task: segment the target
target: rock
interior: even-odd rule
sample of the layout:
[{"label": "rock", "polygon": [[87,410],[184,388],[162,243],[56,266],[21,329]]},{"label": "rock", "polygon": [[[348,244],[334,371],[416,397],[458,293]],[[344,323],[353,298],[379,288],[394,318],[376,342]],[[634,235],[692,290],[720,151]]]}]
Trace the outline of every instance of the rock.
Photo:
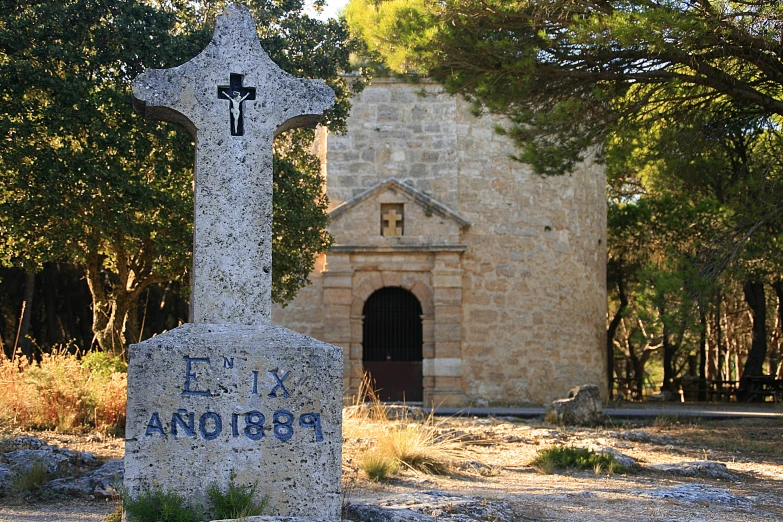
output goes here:
[{"label": "rock", "polygon": [[697,483],[690,483],[671,487],[645,491],[634,491],[633,494],[654,498],[682,500],[687,502],[733,504],[747,504],[751,502],[748,499],[734,495],[727,490]]},{"label": "rock", "polygon": [[59,474],[68,472],[71,463],[68,456],[59,452],[55,452],[49,446],[45,449],[31,450],[20,450],[8,452],[3,454],[3,458],[8,464],[10,469],[16,474],[25,473],[30,472],[37,463],[39,463],[44,466],[47,474]]},{"label": "rock", "polygon": [[59,493],[77,496],[93,496],[97,498],[110,498],[118,494],[114,486],[122,482],[124,471],[123,460],[115,460],[107,463],[98,469],[77,478],[72,477],[56,479],[49,482],[45,485],[46,489]]},{"label": "rock", "polygon": [[35,450],[40,449],[45,446],[44,442],[36,438],[27,436],[24,436],[13,439],[8,439],[0,441],[0,453],[4,453],[21,450]]},{"label": "rock", "polygon": [[462,497],[438,491],[403,494],[375,505],[351,504],[346,507],[345,518],[367,522],[433,522],[437,520],[445,520],[459,522],[484,521],[491,520],[497,522],[513,522],[520,519],[511,505],[505,502],[485,499],[480,497]]},{"label": "rock", "polygon": [[7,463],[12,472],[17,473],[30,471],[36,462],[42,463],[46,468],[47,473],[57,475],[68,473],[74,468],[85,466],[94,466],[98,461],[94,454],[86,452],[79,452],[53,446],[42,445],[39,449],[22,449],[3,453],[0,459]]},{"label": "rock", "polygon": [[618,432],[610,432],[608,436],[615,438],[634,442],[649,443],[663,446],[675,443],[676,439],[669,435],[659,435],[651,434],[643,430],[628,430],[630,431]]},{"label": "rock", "polygon": [[600,398],[600,393],[598,387],[594,385],[584,385],[571,389],[567,398],[554,401],[548,408],[547,419],[559,424],[572,425],[593,425],[601,423],[604,418]]},{"label": "rock", "polygon": [[615,458],[616,462],[627,469],[632,469],[640,467],[637,461],[631,457],[611,447],[597,447],[589,447],[598,455],[611,455]]},{"label": "rock", "polygon": [[10,470],[7,465],[0,463],[0,496],[1,496],[10,490],[13,485],[14,479],[14,474]]},{"label": "rock", "polygon": [[648,466],[648,469],[654,470],[676,475],[693,477],[695,476],[711,478],[733,480],[737,479],[737,475],[728,470],[727,466],[723,463],[711,461],[699,461],[695,462],[686,462],[671,464],[660,464]]}]

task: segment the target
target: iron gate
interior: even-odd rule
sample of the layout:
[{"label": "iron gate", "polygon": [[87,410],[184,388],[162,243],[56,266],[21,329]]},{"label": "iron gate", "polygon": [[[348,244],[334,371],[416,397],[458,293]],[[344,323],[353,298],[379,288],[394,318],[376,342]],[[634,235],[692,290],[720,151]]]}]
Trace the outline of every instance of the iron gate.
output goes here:
[{"label": "iron gate", "polygon": [[417,402],[423,400],[422,389],[422,310],[418,299],[410,292],[404,289],[395,287],[387,287],[374,292],[364,305],[363,342],[363,366],[375,382],[376,391],[382,401],[400,401]]}]

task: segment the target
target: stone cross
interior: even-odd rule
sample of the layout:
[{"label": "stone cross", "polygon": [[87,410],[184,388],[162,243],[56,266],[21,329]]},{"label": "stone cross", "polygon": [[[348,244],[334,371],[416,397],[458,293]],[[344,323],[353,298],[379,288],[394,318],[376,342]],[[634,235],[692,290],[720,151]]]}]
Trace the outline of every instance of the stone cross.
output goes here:
[{"label": "stone cross", "polygon": [[194,242],[191,307],[191,323],[267,324],[270,320],[271,302],[272,148],[274,135],[292,128],[316,125],[325,110],[334,103],[334,92],[322,82],[296,78],[281,70],[264,52],[258,39],[254,22],[247,8],[231,4],[218,19],[213,39],[198,56],[175,68],[147,71],[133,82],[134,107],[146,118],[178,123],[186,128],[196,140]]},{"label": "stone cross", "polygon": [[129,347],[128,386],[124,485],[131,499],[155,488],[183,495],[189,504],[204,504],[207,489],[213,485],[224,491],[232,481],[240,485],[258,484],[255,501],[268,498],[268,509],[276,515],[338,519],[341,507],[341,469],[343,366],[342,349],[269,323],[271,301],[272,149],[275,133],[298,126],[314,126],[335,95],[324,83],[295,78],[281,71],[262,50],[249,11],[230,5],[218,19],[212,41],[198,56],[177,68],[144,72],[133,84],[134,105],[146,117],[178,123],[187,128],[196,140],[194,256],[191,322]]},{"label": "stone cross", "polygon": [[402,229],[396,225],[397,223],[402,221],[402,217],[399,215],[395,209],[392,209],[382,216],[382,217],[389,225],[383,229],[383,236],[402,236]]}]

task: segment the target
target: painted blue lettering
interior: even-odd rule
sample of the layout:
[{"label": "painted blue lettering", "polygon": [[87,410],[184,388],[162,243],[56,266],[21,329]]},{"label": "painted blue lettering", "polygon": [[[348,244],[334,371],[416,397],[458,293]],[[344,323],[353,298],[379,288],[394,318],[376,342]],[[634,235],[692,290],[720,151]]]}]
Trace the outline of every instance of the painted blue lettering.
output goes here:
[{"label": "painted blue lettering", "polygon": [[290,411],[284,410],[276,410],[273,415],[273,432],[276,438],[282,441],[288,441],[293,435],[293,426],[294,416]]},{"label": "painted blue lettering", "polygon": [[278,370],[274,370],[267,372],[273,375],[276,381],[276,384],[268,395],[270,398],[274,398],[278,397],[277,391],[282,389],[283,397],[288,399],[291,395],[285,387],[284,383],[286,379],[290,376],[291,372],[290,371],[286,372],[281,378],[278,374]]},{"label": "painted blue lettering", "polygon": [[243,431],[248,438],[252,440],[261,440],[264,436],[263,429],[263,425],[265,421],[265,417],[261,412],[254,410],[245,413],[245,421],[246,425]]},{"label": "painted blue lettering", "polygon": [[236,439],[239,435],[238,426],[238,414],[234,413],[232,413],[231,419],[232,437]]},{"label": "painted blue lettering", "polygon": [[223,367],[225,368],[229,368],[229,369],[234,367],[234,357],[230,358],[230,359],[224,356],[223,359]]},{"label": "painted blue lettering", "polygon": [[303,428],[313,428],[315,433],[315,441],[320,442],[324,441],[322,432],[320,414],[316,413],[305,413],[300,416],[299,421],[299,426]]},{"label": "painted blue lettering", "polygon": [[159,416],[158,412],[154,412],[151,417],[146,428],[145,436],[151,436],[155,433],[159,433],[161,437],[166,437],[166,434]]},{"label": "painted blue lettering", "polygon": [[[178,434],[178,425],[182,427],[184,431],[184,434],[190,437],[195,437],[195,425],[194,418],[195,416],[193,412],[188,413],[186,409],[181,409],[172,414],[171,427],[171,434],[176,437]],[[189,421],[186,424],[181,416],[186,415]]]},{"label": "painted blue lettering", "polygon": [[188,356],[184,356],[186,367],[184,388],[181,394],[183,396],[211,396],[210,390],[191,390],[191,382],[196,380],[196,374],[192,372],[192,363],[203,363],[210,364],[210,358],[192,358]]},{"label": "painted blue lettering", "polygon": [[[219,414],[212,412],[206,412],[199,418],[199,432],[205,440],[212,440],[218,437],[222,431],[222,420]],[[212,431],[208,431],[207,427],[209,419],[212,419],[214,427]]]},{"label": "painted blue lettering", "polygon": [[252,394],[258,394],[258,371],[254,370],[253,372],[252,370],[253,377]]}]

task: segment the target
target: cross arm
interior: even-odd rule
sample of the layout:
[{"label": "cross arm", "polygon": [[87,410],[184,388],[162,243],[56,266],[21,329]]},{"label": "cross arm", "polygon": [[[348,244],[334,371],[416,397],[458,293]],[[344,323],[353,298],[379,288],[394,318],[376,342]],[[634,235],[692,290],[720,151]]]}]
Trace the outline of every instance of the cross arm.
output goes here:
[{"label": "cross arm", "polygon": [[133,108],[146,119],[175,123],[183,127],[195,138],[196,134],[196,127],[190,119],[177,109],[182,105],[182,97],[187,95],[190,89],[172,89],[171,84],[178,83],[179,73],[178,68],[171,69],[149,69],[135,79],[132,86]]},{"label": "cross arm", "polygon": [[275,131],[275,135],[294,128],[315,128],[321,119],[325,110],[329,109],[335,102],[335,92],[321,80],[311,80],[289,77],[286,88],[281,89],[281,93],[291,93],[284,96],[280,103],[282,109],[282,122]]}]

